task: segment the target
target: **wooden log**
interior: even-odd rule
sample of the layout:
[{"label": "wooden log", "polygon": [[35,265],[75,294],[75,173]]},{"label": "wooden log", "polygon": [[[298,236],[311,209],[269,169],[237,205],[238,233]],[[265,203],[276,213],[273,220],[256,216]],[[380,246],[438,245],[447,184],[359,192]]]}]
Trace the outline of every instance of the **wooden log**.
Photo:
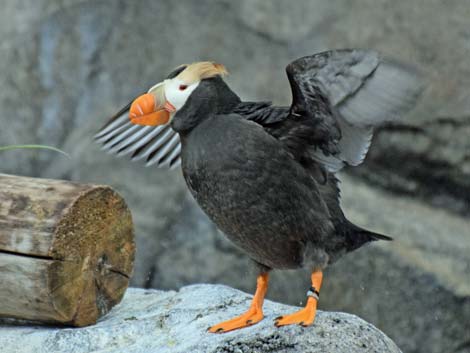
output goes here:
[{"label": "wooden log", "polygon": [[31,178],[0,174],[0,317],[11,317],[29,320],[78,326],[93,324],[121,300],[128,285],[133,266],[135,247],[131,214],[123,199],[108,186],[78,184],[66,181]]}]

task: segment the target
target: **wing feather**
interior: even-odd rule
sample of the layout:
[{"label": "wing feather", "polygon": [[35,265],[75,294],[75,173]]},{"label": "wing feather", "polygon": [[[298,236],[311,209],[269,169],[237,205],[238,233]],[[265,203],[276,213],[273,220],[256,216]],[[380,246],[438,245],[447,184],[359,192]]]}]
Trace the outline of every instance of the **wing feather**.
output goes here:
[{"label": "wing feather", "polygon": [[170,154],[179,142],[179,136],[176,134],[174,134],[158,148],[150,154],[147,160],[146,166],[149,166],[157,163],[158,165],[163,164],[164,159]]},{"label": "wing feather", "polygon": [[100,142],[105,143],[112,139],[113,138],[119,133],[130,126],[131,126],[131,124],[128,120],[124,123],[119,125],[115,128],[109,131],[105,134],[100,134],[100,137],[97,138],[97,141]]},{"label": "wing feather", "polygon": [[100,130],[95,136],[96,141],[102,145],[102,149],[119,157],[131,154],[131,160],[133,161],[145,159],[146,166],[154,165],[164,168],[174,168],[180,165],[180,161],[181,145],[179,135],[168,126],[141,126],[132,124],[129,120],[128,116],[130,104],[128,104],[110,119]]},{"label": "wing feather", "polygon": [[[356,49],[352,50],[333,50],[298,59],[288,65],[286,70],[293,94],[291,113],[310,114],[318,120],[316,130],[322,133],[322,144],[310,149],[310,154],[314,160],[321,163],[330,171],[337,171],[345,165],[359,165],[364,160],[370,145],[373,134],[373,128],[385,122],[399,119],[414,106],[424,87],[422,83],[421,75],[414,69],[392,60],[384,59],[375,51]],[[318,97],[324,97],[332,108],[330,112],[324,108],[318,115]],[[336,145],[336,152],[328,149]],[[338,139],[338,128],[341,133]]]},{"label": "wing feather", "polygon": [[411,69],[401,64],[388,60],[383,60],[374,72],[364,83],[359,90],[350,94],[348,98],[343,101],[338,105],[338,109],[342,117],[351,124],[359,126],[375,126],[384,122],[397,120],[403,116],[406,112],[413,108],[423,88],[419,74]]},{"label": "wing feather", "polygon": [[118,156],[122,156],[127,155],[137,150],[141,147],[144,146],[155,138],[160,132],[163,128],[163,126],[151,127],[149,126],[150,130],[149,133],[126,146],[122,147],[118,152],[117,154]]},{"label": "wing feather", "polygon": [[95,136],[95,139],[99,140],[103,135],[107,134],[115,129],[119,126],[127,122],[128,122],[127,114],[125,114],[129,111],[131,104],[132,103],[129,103],[113,116],[108,121],[99,131]]},{"label": "wing feather", "polygon": [[132,136],[138,129],[139,131],[140,126],[131,124],[132,123],[128,123],[122,130],[122,131],[106,141],[103,145],[103,150],[108,150],[113,153],[113,149],[117,146],[130,135]]},{"label": "wing feather", "polygon": [[[109,153],[119,156],[131,155],[131,161],[146,159],[146,166],[155,165],[158,167],[174,169],[181,164],[181,143],[178,134],[167,125],[154,127],[150,126],[140,126],[131,124],[128,117],[132,101],[114,115],[108,121],[99,131],[95,136],[96,142],[103,144],[102,148]],[[167,76],[167,80],[173,78],[183,71],[187,65],[180,65]]]}]

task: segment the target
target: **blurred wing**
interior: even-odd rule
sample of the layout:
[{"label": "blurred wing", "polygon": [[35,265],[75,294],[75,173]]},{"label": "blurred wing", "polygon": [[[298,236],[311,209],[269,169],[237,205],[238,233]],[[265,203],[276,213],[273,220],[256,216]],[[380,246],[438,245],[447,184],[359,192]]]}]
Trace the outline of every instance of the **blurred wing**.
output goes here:
[{"label": "blurred wing", "polygon": [[[377,52],[369,50],[359,50],[339,50],[329,51],[301,58],[288,65],[286,70],[293,93],[293,100],[291,108],[294,113],[299,110],[300,114],[307,109],[315,109],[320,98],[326,98],[332,107],[332,116],[322,122],[322,129],[326,131],[326,139],[337,145],[339,152],[333,155],[324,153],[321,149],[313,149],[311,153],[314,159],[324,164],[328,170],[335,172],[345,165],[358,165],[363,161],[370,145],[374,127],[384,122],[398,119],[413,107],[423,89],[420,76],[417,71],[400,63],[390,60],[382,59]],[[336,130],[338,126],[341,131],[341,139],[337,139]]]},{"label": "blurred wing", "polygon": [[128,116],[131,102],[109,120],[100,130],[95,136],[96,141],[102,145],[102,149],[112,154],[119,156],[131,155],[131,160],[146,160],[146,166],[154,165],[164,168],[174,168],[180,165],[181,161],[180,157],[181,145],[178,134],[168,125],[164,126],[145,126],[135,125],[131,123]]}]

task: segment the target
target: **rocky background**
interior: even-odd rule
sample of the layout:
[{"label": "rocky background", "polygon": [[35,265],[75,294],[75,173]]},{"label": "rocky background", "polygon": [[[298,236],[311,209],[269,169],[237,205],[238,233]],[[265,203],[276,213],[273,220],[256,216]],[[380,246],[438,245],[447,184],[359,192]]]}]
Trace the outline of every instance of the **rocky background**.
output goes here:
[{"label": "rocky background", "polygon": [[[0,16],[0,144],[39,143],[58,146],[72,155],[71,161],[48,151],[17,151],[1,153],[1,172],[111,184],[123,194],[134,213],[139,254],[132,285],[145,288],[173,289],[192,283],[222,283],[250,292],[254,287],[254,277],[249,260],[230,244],[205,217],[188,194],[179,170],[173,172],[150,169],[105,154],[93,143],[92,136],[111,114],[179,64],[200,60],[214,60],[225,64],[230,71],[229,84],[247,100],[272,100],[279,104],[289,104],[290,92],[284,72],[284,66],[294,58],[331,48],[362,47],[378,49],[387,55],[415,65],[428,80],[428,86],[419,104],[401,125],[382,127],[376,136],[366,164],[343,175],[343,206],[347,215],[358,224],[393,236],[397,240],[391,244],[374,244],[346,257],[328,271],[320,303],[322,310],[341,310],[359,315],[385,332],[406,352],[470,352],[470,2],[458,0],[399,1],[389,0],[301,0],[294,3],[280,0],[203,1],[137,0],[3,0]],[[272,299],[298,305],[305,299],[309,276],[301,271],[287,271],[273,275],[269,295]]]}]

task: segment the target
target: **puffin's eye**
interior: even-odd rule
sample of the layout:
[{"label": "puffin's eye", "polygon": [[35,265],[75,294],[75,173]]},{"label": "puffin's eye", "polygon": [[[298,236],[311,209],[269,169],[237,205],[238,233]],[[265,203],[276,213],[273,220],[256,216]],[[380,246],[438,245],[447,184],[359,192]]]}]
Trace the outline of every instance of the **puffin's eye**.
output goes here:
[{"label": "puffin's eye", "polygon": [[182,84],[179,86],[179,90],[182,91],[187,90],[185,89],[189,86]]}]

